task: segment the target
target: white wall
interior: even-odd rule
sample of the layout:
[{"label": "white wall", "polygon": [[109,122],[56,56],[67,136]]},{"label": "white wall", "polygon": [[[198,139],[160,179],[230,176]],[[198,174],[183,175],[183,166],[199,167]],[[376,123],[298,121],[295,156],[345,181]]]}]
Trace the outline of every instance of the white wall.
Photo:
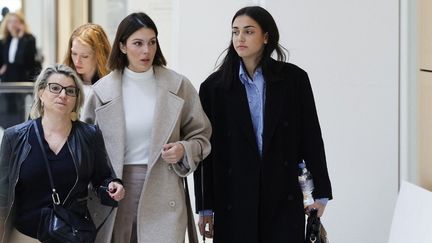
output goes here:
[{"label": "white wall", "polygon": [[53,1],[49,0],[29,0],[27,1],[23,1],[24,5],[25,17],[31,33],[35,36],[37,48],[40,48],[44,56],[44,64],[53,64],[56,60],[56,56],[57,52],[56,47],[56,35],[54,34],[56,29],[56,22],[55,5]]},{"label": "white wall", "polygon": [[331,241],[336,243],[355,242],[381,243],[387,241],[398,188],[398,86],[398,55],[399,51],[398,40],[398,15],[399,7],[397,1],[385,0],[380,1],[370,0],[357,1],[353,0],[305,1],[292,0],[278,1],[267,0],[267,8],[275,17],[279,25],[283,43],[291,52],[291,61],[306,69],[309,73],[314,91],[325,143],[330,174],[332,180],[335,200],[330,202],[323,220],[328,229]]},{"label": "white wall", "polygon": [[[398,188],[398,73],[398,35],[399,7],[397,1],[351,0],[310,1],[298,0],[267,0],[262,2],[273,15],[278,24],[281,36],[281,42],[290,52],[290,61],[297,64],[307,70],[311,79],[321,123],[327,154],[329,170],[333,185],[335,199],[329,203],[323,222],[327,228],[332,243],[359,242],[378,243],[387,242]],[[237,9],[245,5],[248,1],[189,1],[181,1],[178,37],[177,43],[178,59],[177,71],[186,74],[197,86],[210,73],[219,54],[229,44],[231,19]]]}]

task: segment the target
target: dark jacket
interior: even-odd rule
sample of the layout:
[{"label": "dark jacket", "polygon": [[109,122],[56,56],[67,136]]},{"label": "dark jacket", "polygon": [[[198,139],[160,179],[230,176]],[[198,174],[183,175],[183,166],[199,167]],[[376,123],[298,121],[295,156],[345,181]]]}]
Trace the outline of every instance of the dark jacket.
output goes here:
[{"label": "dark jacket", "polygon": [[10,45],[12,38],[10,37],[4,41],[1,42],[1,64],[6,64],[7,66],[6,72],[1,77],[2,82],[30,81],[34,81],[36,77],[40,71],[40,68],[37,64],[35,60],[37,50],[36,47],[36,41],[34,36],[26,32],[19,40],[14,63],[9,63],[9,51]]},{"label": "dark jacket", "polygon": [[[214,73],[200,86],[200,95],[203,107],[212,124],[213,132],[211,140],[212,148],[210,156],[202,163],[204,173],[202,176],[200,167],[195,173],[196,210],[209,209],[214,210],[214,243],[240,242],[255,243],[259,242],[272,243],[284,242],[303,243],[305,216],[303,208],[303,198],[298,179],[298,163],[305,159],[308,168],[313,175],[315,185],[314,198],[332,198],[331,186],[327,170],[323,143],[312,91],[307,73],[295,65],[271,60],[268,70],[262,70],[266,83],[266,96],[264,116],[263,152],[262,159],[258,151],[245,89],[236,72],[229,86],[222,80],[220,70]],[[202,185],[204,189],[204,199],[201,193]]]},{"label": "dark jacket", "polygon": [[[90,182],[95,189],[102,185],[107,186],[115,177],[114,173],[108,160],[101,132],[97,126],[78,121],[73,123],[74,128],[68,138],[67,145],[72,156],[78,177],[76,182],[69,193],[69,196],[63,204],[68,205],[78,199],[85,198],[88,194],[88,186]],[[0,151],[0,223],[5,223],[6,227],[10,227],[10,221],[13,217],[13,210],[16,184],[19,180],[20,168],[23,162],[32,148],[28,142],[29,132],[34,121],[28,121],[10,128],[6,129],[3,138]],[[80,204],[85,208],[85,204]],[[6,235],[3,240],[7,239]],[[10,230],[6,229],[6,233]],[[109,205],[109,202],[104,202]]]}]

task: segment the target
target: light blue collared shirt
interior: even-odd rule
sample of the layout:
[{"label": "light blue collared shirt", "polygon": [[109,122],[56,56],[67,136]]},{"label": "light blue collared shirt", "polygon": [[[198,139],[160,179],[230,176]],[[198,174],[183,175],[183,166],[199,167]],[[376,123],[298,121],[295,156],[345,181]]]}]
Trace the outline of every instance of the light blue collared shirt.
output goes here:
[{"label": "light blue collared shirt", "polygon": [[245,87],[252,121],[254,131],[259,152],[262,158],[263,138],[264,120],[264,108],[266,96],[265,97],[266,86],[264,78],[261,67],[256,70],[253,75],[252,79],[248,76],[247,72],[244,67],[243,63],[240,63],[239,76],[240,80]]}]

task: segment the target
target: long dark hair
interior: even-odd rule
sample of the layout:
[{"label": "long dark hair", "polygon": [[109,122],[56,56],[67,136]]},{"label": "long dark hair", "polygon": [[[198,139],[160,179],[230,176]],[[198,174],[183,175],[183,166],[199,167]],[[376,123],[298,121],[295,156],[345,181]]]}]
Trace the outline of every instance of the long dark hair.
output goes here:
[{"label": "long dark hair", "polygon": [[[262,67],[263,73],[267,73],[268,67],[268,63],[272,58],[271,56],[275,51],[278,61],[286,61],[286,49],[279,44],[279,32],[275,21],[269,12],[260,6],[249,6],[238,10],[232,19],[231,26],[237,17],[245,15],[256,21],[264,33],[267,33],[268,37],[267,43],[264,47],[263,53],[258,65]],[[222,80],[226,85],[230,85],[230,83],[238,74],[239,66],[241,59],[235,50],[231,36],[231,41],[229,47],[224,52],[226,51],[226,55],[218,69],[218,71],[222,72]]]},{"label": "long dark hair", "polygon": [[[152,19],[146,14],[141,12],[137,12],[129,15],[122,20],[117,29],[116,35],[108,61],[108,67],[112,70],[122,70],[129,65],[128,60],[126,55],[121,52],[120,47],[120,43],[124,45],[126,44],[126,40],[134,33],[138,30],[142,28],[150,28],[155,32],[157,38],[158,35],[158,31],[156,26]],[[156,38],[157,42],[157,48],[154,59],[152,64],[158,66],[163,66],[167,64],[166,60],[163,55],[161,49],[158,39]]]}]

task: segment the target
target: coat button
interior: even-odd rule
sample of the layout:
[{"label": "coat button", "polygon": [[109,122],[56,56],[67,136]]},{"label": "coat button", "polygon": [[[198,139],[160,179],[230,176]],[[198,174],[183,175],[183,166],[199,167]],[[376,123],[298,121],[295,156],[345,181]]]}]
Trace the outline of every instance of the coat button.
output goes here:
[{"label": "coat button", "polygon": [[288,163],[289,165],[288,161],[284,161],[283,164],[285,167],[288,167]]},{"label": "coat button", "polygon": [[231,175],[232,173],[232,168],[229,168],[228,171],[228,175]]},{"label": "coat button", "polygon": [[292,201],[294,199],[293,195],[289,194],[287,198],[289,200],[287,201]]},{"label": "coat button", "polygon": [[170,201],[169,204],[170,207],[175,207],[176,203],[175,201]]},{"label": "coat button", "polygon": [[227,211],[231,211],[232,210],[232,206],[230,205],[227,206]]}]

